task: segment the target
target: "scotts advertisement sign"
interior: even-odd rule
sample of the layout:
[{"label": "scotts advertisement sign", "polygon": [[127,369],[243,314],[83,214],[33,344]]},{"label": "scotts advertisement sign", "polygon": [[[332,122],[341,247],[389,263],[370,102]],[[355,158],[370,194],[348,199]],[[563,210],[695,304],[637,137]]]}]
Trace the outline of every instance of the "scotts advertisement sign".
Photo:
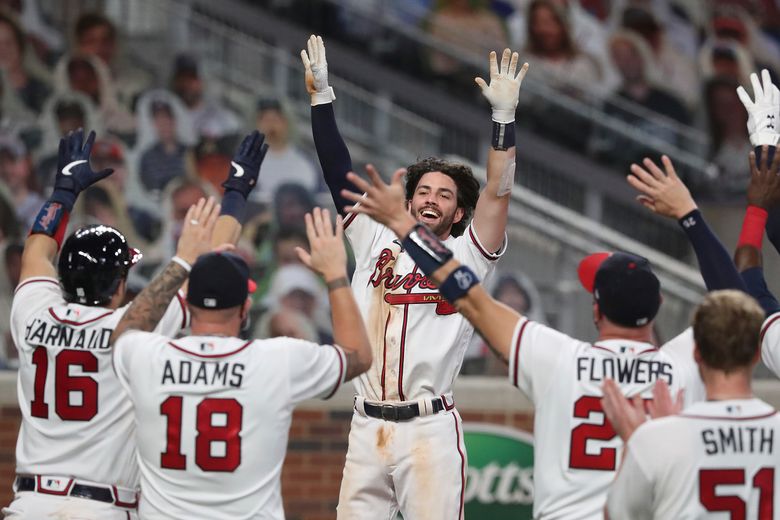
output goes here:
[{"label": "scotts advertisement sign", "polygon": [[465,497],[465,518],[477,520],[519,520],[532,519],[533,493],[533,439],[531,435],[522,431],[506,427],[480,423],[464,423],[464,436],[468,457],[468,470]]}]

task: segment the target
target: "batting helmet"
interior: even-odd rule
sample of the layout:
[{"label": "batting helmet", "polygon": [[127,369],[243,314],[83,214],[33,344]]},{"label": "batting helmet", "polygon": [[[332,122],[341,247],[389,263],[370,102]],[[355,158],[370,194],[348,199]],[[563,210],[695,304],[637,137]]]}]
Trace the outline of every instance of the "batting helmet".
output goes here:
[{"label": "batting helmet", "polygon": [[66,240],[61,250],[58,265],[58,272],[65,300],[72,303],[95,306],[108,304],[121,281],[126,278],[129,268],[140,260],[142,256],[139,251],[128,246],[126,239],[117,229],[103,225],[93,225],[80,228]]}]

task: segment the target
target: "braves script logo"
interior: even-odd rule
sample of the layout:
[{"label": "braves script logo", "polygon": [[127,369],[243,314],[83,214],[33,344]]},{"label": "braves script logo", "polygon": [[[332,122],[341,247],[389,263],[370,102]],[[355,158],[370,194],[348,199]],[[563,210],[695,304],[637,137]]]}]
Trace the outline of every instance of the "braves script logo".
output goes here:
[{"label": "braves script logo", "polygon": [[395,258],[391,249],[385,248],[380,254],[375,265],[374,271],[369,281],[375,287],[383,286],[388,291],[402,289],[409,292],[405,294],[395,294],[387,292],[384,298],[386,302],[393,305],[436,303],[436,313],[440,315],[447,315],[455,313],[456,309],[438,294],[422,293],[410,293],[415,288],[433,290],[437,289],[436,285],[421,273],[413,272],[402,275],[395,274],[393,267]]}]

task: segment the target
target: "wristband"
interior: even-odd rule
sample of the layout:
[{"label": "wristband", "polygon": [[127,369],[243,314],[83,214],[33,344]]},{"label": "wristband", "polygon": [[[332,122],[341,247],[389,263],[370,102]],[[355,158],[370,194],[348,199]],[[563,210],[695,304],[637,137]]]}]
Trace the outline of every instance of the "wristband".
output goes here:
[{"label": "wristband", "polygon": [[180,257],[179,256],[175,256],[173,257],[172,257],[171,261],[179,265],[183,268],[189,273],[192,269],[192,266],[186,261]]},{"label": "wristband", "polygon": [[768,212],[764,209],[753,205],[749,205],[746,210],[740,235],[737,247],[745,245],[752,246],[759,250],[762,248],[764,232],[768,216]]},{"label": "wristband", "polygon": [[330,103],[336,99],[336,97],[333,88],[329,86],[326,91],[317,91],[311,95],[311,106],[317,106],[317,105]]},{"label": "wristband", "polygon": [[351,286],[348,280],[345,276],[340,278],[336,279],[326,283],[328,291],[333,291],[337,289]]},{"label": "wristband", "polygon": [[61,202],[53,200],[48,200],[42,207],[35,219],[29,234],[44,234],[56,240],[58,251],[62,244],[69,219],[69,212]]},{"label": "wristband", "polygon": [[233,217],[240,222],[243,222],[245,214],[245,210],[247,203],[247,198],[240,191],[227,188],[222,198],[220,215],[228,215]]},{"label": "wristband", "polygon": [[453,254],[430,229],[418,222],[402,242],[402,246],[420,268],[424,274],[430,277],[437,270],[453,257]]},{"label": "wristband", "polygon": [[499,151],[504,151],[515,146],[515,125],[514,120],[508,123],[504,123],[493,121],[492,134],[492,148]]},{"label": "wristband", "polygon": [[440,294],[447,300],[452,303],[463,297],[467,294],[471,287],[480,283],[479,279],[475,273],[468,267],[464,265],[461,265],[453,271],[439,287]]}]

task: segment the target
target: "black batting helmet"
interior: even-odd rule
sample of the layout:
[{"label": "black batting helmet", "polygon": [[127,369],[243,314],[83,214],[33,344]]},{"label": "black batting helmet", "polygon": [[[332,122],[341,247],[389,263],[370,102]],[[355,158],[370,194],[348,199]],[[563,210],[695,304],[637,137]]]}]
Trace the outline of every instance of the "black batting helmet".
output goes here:
[{"label": "black batting helmet", "polygon": [[126,278],[129,268],[140,260],[142,256],[139,251],[128,246],[126,239],[117,229],[103,225],[93,225],[80,228],[66,240],[61,250],[58,265],[58,273],[65,301],[94,306],[105,305],[109,303],[121,280]]}]

